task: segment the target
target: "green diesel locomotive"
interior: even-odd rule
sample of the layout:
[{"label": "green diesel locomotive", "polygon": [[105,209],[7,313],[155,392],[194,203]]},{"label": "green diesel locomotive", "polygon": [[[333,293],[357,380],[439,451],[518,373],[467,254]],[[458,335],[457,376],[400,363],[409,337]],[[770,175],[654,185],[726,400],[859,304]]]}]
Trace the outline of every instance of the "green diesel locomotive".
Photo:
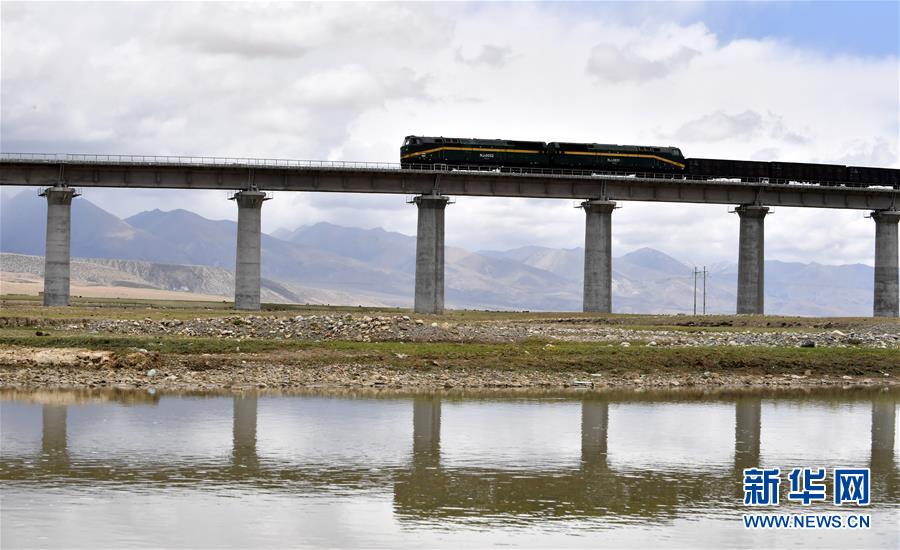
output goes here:
[{"label": "green diesel locomotive", "polygon": [[538,167],[545,167],[549,165],[549,157],[545,142],[516,141],[506,140],[407,136],[401,149],[401,164],[405,167],[427,164],[443,164],[457,166]]}]

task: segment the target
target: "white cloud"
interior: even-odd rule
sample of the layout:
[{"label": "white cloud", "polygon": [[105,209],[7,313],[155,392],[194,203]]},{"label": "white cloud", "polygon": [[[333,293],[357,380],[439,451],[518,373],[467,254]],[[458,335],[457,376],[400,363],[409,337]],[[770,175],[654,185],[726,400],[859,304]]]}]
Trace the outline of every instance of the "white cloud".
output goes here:
[{"label": "white cloud", "polygon": [[512,56],[512,50],[508,47],[503,47],[487,44],[482,46],[478,54],[470,57],[465,56],[461,49],[457,49],[455,58],[462,63],[474,66],[483,65],[495,68],[499,68],[507,64]]},{"label": "white cloud", "polygon": [[635,82],[642,82],[665,77],[677,71],[683,70],[690,61],[701,52],[683,46],[667,57],[656,60],[652,60],[641,56],[628,49],[606,44],[602,44],[594,47],[588,60],[586,69],[588,73],[596,77],[599,81],[612,83]]},{"label": "white cloud", "polygon": [[[740,113],[731,114],[718,110],[693,120],[687,121],[668,137],[681,142],[689,142],[706,143],[725,140],[738,141],[748,141],[767,137],[777,141],[796,144],[803,144],[808,140],[799,133],[786,128],[782,117],[771,113],[764,115],[752,110],[748,110]],[[769,148],[773,153],[778,150]]]},{"label": "white cloud", "polygon": [[[772,40],[723,41],[697,19],[694,8],[667,10],[603,6],[594,10],[542,4],[95,4],[63,5],[6,3],[3,12],[0,139],[3,151],[91,152],[396,161],[403,135],[426,134],[548,140],[677,145],[689,156],[851,163],[898,166],[900,103],[898,58],[829,57]],[[447,210],[447,244],[493,249],[530,244],[571,247],[583,245],[583,216],[570,202],[462,197]],[[624,203],[613,219],[616,254],[641,246],[657,247],[686,261],[707,262],[736,259],[737,219],[723,206]],[[872,224],[859,212],[779,209],[767,222],[767,256],[773,259],[871,263]],[[280,193],[264,207],[265,231],[321,221],[414,232],[416,211],[399,196],[348,196]],[[236,218],[236,210],[221,193],[91,190],[84,195],[122,216],[151,208],[191,207],[205,216]]]}]

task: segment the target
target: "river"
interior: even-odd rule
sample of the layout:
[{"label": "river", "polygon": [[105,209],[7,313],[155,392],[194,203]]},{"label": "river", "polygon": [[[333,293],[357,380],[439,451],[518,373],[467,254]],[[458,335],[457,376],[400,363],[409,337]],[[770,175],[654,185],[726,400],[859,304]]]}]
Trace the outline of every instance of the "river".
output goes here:
[{"label": "river", "polygon": [[[701,393],[429,394],[183,395],[140,392],[0,392],[0,544],[4,548],[35,547],[447,547],[478,546],[567,547],[900,547],[900,470],[894,447],[898,439],[897,392],[833,390],[822,392],[731,394]],[[835,506],[829,481],[827,501],[806,506],[786,500],[791,467],[828,467],[870,468],[871,504]],[[869,515],[869,529],[746,529],[741,518],[747,513]],[[743,469],[757,466],[782,469],[781,505],[754,509],[744,505]]]}]

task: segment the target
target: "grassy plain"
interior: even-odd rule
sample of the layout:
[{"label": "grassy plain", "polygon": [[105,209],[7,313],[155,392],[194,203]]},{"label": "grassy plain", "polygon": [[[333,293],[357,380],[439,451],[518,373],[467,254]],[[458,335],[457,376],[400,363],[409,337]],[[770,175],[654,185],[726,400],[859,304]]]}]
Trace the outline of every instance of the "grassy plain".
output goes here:
[{"label": "grassy plain", "polygon": [[[503,371],[603,373],[613,375],[692,372],[740,373],[756,375],[789,374],[801,376],[900,376],[900,354],[897,350],[867,347],[725,346],[646,346],[641,331],[696,331],[807,332],[863,329],[887,322],[883,319],[749,316],[617,315],[557,313],[476,311],[450,311],[440,316],[422,316],[400,309],[315,306],[267,306],[259,313],[234,312],[228,303],[78,298],[67,308],[43,308],[36,299],[18,296],[0,297],[0,321],[27,321],[27,327],[10,323],[0,330],[0,346],[38,349],[71,348],[117,352],[123,356],[138,349],[188,362],[210,355],[225,359],[252,355],[257,360],[301,362],[323,366],[331,364],[367,364],[396,369],[458,368]],[[562,341],[536,338],[513,342],[372,341],[263,338],[234,339],[176,335],[118,334],[67,329],[66,320],[105,319],[136,320],[184,320],[230,316],[291,316],[300,315],[409,315],[414,319],[458,323],[553,322],[577,325],[608,326],[636,331],[629,348],[602,342]]]}]

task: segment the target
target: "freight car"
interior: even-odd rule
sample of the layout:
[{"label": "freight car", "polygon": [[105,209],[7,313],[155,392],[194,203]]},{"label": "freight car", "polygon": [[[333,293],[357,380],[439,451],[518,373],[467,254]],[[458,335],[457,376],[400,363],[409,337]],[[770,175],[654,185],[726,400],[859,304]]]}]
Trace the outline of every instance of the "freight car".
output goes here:
[{"label": "freight car", "polygon": [[728,178],[741,178],[745,179],[768,178],[770,173],[769,162],[732,160],[724,159],[689,158],[687,162],[686,174],[695,179]]},{"label": "freight car", "polygon": [[668,177],[679,176],[694,179],[738,179],[749,182],[786,183],[806,183],[835,186],[883,186],[900,188],[900,170],[883,168],[845,166],[839,165],[694,158],[686,159],[677,147],[637,146],[585,143],[518,141],[509,140],[408,136],[401,148],[401,166],[408,169],[441,166],[474,169],[552,169],[607,173],[636,174]]}]

